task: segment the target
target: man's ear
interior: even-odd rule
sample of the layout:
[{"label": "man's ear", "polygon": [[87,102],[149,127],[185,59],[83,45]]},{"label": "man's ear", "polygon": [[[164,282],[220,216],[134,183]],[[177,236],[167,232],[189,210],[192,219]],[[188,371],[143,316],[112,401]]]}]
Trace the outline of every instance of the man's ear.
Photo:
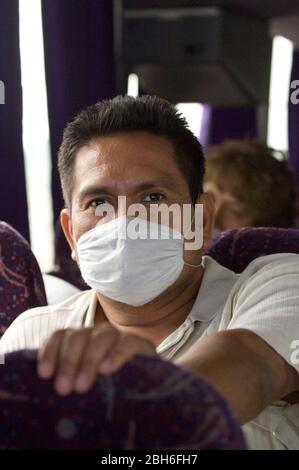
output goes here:
[{"label": "man's ear", "polygon": [[62,228],[66,238],[70,246],[71,250],[71,256],[74,261],[77,261],[75,247],[75,242],[73,237],[72,220],[71,222],[70,210],[68,209],[63,209],[60,214],[60,219]]},{"label": "man's ear", "polygon": [[214,225],[215,219],[215,205],[213,196],[207,193],[203,193],[197,201],[199,204],[203,204],[203,250],[207,250],[209,247],[211,242]]}]

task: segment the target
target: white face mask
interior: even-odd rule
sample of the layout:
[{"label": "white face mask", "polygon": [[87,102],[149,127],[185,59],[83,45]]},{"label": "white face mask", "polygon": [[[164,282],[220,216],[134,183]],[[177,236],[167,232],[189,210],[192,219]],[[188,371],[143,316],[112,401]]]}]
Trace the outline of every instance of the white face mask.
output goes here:
[{"label": "white face mask", "polygon": [[[138,217],[136,218],[122,216],[104,224],[99,224],[81,236],[77,242],[77,249],[82,277],[89,286],[101,294],[114,300],[134,306],[142,306],[157,297],[177,280],[181,273],[185,264],[183,259],[184,239],[180,233],[166,226],[154,223]],[[135,240],[123,235],[129,231],[136,234]],[[149,237],[149,233],[158,233],[160,238],[154,239]],[[137,230],[132,229],[132,223]]]}]

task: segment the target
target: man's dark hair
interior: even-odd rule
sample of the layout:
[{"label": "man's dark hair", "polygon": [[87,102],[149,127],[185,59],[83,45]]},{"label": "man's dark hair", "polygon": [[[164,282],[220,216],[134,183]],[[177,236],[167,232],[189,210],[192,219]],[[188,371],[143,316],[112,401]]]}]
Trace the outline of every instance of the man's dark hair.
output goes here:
[{"label": "man's dark hair", "polygon": [[105,100],[84,109],[77,115],[75,119],[66,126],[63,136],[63,140],[58,155],[58,167],[60,175],[64,199],[67,207],[70,207],[73,179],[73,172],[75,157],[80,148],[89,143],[92,139],[105,136],[109,136],[117,133],[146,132],[167,138],[172,143],[177,164],[188,184],[192,201],[194,205],[202,191],[204,171],[204,158],[201,144],[188,128],[186,120],[171,103],[156,96],[145,95],[140,97],[118,96],[110,100]]}]

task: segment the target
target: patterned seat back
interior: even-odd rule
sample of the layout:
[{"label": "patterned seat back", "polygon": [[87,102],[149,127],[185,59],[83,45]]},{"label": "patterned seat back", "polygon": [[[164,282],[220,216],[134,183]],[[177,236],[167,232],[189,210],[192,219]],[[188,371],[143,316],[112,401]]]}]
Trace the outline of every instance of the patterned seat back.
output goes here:
[{"label": "patterned seat back", "polygon": [[17,316],[28,309],[39,306],[46,305],[46,296],[41,273],[37,262],[26,240],[15,230],[10,226],[4,222],[0,222],[0,338]]},{"label": "patterned seat back", "polygon": [[251,261],[258,257],[278,253],[294,253],[299,254],[299,229],[295,229],[252,227],[246,227],[239,229],[235,229],[224,232],[213,242],[211,246],[205,254],[210,256],[222,265],[237,273],[241,273]]},{"label": "patterned seat back", "polygon": [[124,450],[157,449],[244,449],[245,445],[239,424],[223,398],[202,378],[163,359],[137,355],[116,373],[109,376],[98,376],[96,383],[87,394],[72,394],[67,397],[58,396],[54,391],[52,381],[38,379],[36,372],[36,351],[20,351],[5,356],[5,365],[0,366],[0,449],[61,449],[80,450],[119,449]]}]

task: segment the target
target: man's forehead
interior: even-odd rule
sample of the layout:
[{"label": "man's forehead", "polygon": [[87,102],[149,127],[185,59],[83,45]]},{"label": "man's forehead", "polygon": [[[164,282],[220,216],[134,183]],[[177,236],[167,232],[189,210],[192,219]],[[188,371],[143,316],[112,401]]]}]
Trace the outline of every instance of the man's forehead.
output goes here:
[{"label": "man's forehead", "polygon": [[160,139],[145,133],[135,133],[133,134],[123,134],[96,139],[80,149],[77,155],[73,176],[74,180],[73,193],[77,201],[84,201],[88,198],[103,195],[134,195],[149,190],[154,192],[165,191],[172,199],[189,192],[188,186],[177,164],[171,144],[167,139]]},{"label": "man's forehead", "polygon": [[169,180],[176,179],[176,176],[180,176],[180,172],[175,163],[172,165],[161,162],[161,159],[153,159],[140,156],[136,158],[132,157],[125,158],[101,158],[93,154],[84,156],[84,155],[79,156],[75,169],[75,181],[79,182],[88,181],[90,185],[94,182],[100,181],[104,184],[110,181],[114,181],[127,182],[129,185],[134,183],[138,184],[150,182],[153,184],[164,185],[168,185]]},{"label": "man's forehead", "polygon": [[[145,138],[149,135],[142,133],[134,133],[131,141],[127,135],[120,135],[100,138],[93,141],[81,148],[78,152],[75,160],[74,177],[75,182],[81,184],[86,179],[90,180],[89,184],[93,184],[93,180],[99,180],[105,178],[112,178],[119,179],[123,181],[132,179],[137,180],[156,179],[160,179],[159,184],[167,183],[167,179],[171,179],[175,177],[176,172],[178,177],[180,173],[172,153],[172,148],[168,147],[168,142],[165,138],[165,143],[158,140],[157,145],[153,144]],[[124,145],[128,141],[129,145]]]},{"label": "man's forehead", "polygon": [[109,135],[92,139],[78,151],[78,155],[82,154],[86,155],[88,153],[90,157],[99,158],[107,156],[119,155],[120,153],[125,156],[144,155],[159,154],[168,155],[173,158],[174,152],[172,142],[165,137],[143,132],[135,132],[129,133],[122,133]]}]

